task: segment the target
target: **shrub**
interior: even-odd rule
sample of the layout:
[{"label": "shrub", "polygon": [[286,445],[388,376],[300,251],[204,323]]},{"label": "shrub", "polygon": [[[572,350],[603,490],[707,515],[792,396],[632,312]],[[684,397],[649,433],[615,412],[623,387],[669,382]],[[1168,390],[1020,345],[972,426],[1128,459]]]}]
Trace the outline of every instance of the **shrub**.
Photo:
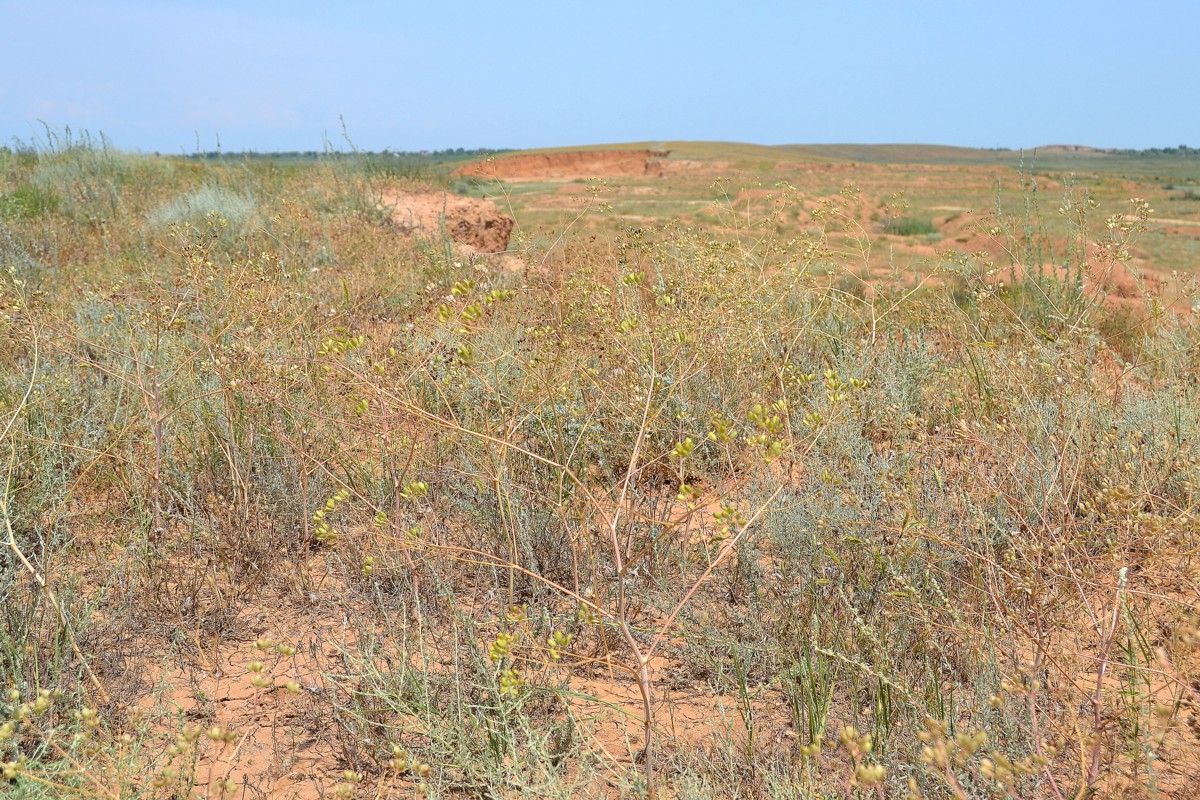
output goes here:
[{"label": "shrub", "polygon": [[206,184],[198,189],[179,196],[159,208],[148,217],[151,226],[159,228],[171,225],[181,225],[194,230],[204,230],[212,216],[225,220],[228,225],[223,235],[227,238],[242,236],[249,232],[256,219],[258,207],[254,198],[248,192],[238,192],[216,185]]},{"label": "shrub", "polygon": [[46,195],[55,197],[62,212],[73,219],[94,224],[115,219],[120,215],[123,189],[128,181],[135,178],[143,180],[159,166],[150,160],[118,150],[102,135],[96,140],[86,133],[76,139],[68,130],[63,136],[49,133],[46,141],[33,146],[30,151],[37,154],[37,163],[31,175],[31,184]]}]

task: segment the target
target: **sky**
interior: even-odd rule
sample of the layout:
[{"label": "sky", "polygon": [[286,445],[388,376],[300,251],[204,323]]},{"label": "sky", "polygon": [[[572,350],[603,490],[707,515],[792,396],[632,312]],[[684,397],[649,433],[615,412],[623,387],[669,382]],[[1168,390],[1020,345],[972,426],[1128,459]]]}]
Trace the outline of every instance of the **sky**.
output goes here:
[{"label": "sky", "polygon": [[692,2],[519,2],[330,2],[258,0],[60,0],[54,3],[0,0],[0,144],[45,138],[45,128],[103,133],[118,147],[149,152],[322,150],[326,143],[344,150],[343,126],[359,149],[527,148],[641,141],[710,140],[762,143],[920,143],[1019,148],[1058,143],[1127,148],[1200,144],[1200,0],[1136,3],[1101,0],[1024,2],[934,1]]}]

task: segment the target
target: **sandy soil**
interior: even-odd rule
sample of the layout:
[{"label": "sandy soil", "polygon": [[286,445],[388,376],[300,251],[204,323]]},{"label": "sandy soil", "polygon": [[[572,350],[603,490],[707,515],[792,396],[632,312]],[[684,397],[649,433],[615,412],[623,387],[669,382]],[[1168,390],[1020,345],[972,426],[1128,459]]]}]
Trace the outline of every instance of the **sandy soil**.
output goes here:
[{"label": "sandy soil", "polygon": [[467,165],[455,171],[455,175],[488,179],[521,180],[573,180],[597,177],[660,177],[664,174],[663,161],[670,153],[663,151],[629,150],[625,151],[578,151],[510,156]]},{"label": "sandy soil", "polygon": [[437,235],[443,224],[453,240],[479,253],[500,253],[507,249],[514,221],[489,200],[470,198],[442,192],[408,192],[390,190],[383,193],[381,207],[389,212],[394,224],[403,230],[429,235]]}]

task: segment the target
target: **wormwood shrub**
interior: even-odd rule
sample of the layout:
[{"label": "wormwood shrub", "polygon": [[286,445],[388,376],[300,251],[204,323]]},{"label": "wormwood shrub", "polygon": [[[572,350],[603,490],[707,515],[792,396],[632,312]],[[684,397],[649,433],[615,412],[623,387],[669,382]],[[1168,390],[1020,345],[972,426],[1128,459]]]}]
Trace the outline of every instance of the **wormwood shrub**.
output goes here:
[{"label": "wormwood shrub", "polygon": [[[214,217],[205,231],[181,232],[174,274],[149,273],[130,277],[111,295],[94,294],[78,303],[73,318],[47,312],[34,334],[49,365],[39,368],[42,381],[30,397],[23,416],[22,459],[30,477],[14,487],[26,500],[52,510],[50,519],[60,517],[82,490],[106,496],[109,519],[121,521],[109,537],[120,549],[98,591],[147,620],[223,626],[236,615],[242,601],[258,589],[272,560],[300,552],[305,545],[298,534],[288,540],[306,514],[294,464],[289,460],[291,428],[244,387],[247,381],[285,402],[290,372],[282,361],[290,320],[278,316],[282,269],[270,256],[230,258],[219,244],[223,225]],[[36,493],[33,478],[59,481],[57,497]],[[212,575],[213,560],[195,554],[219,553],[220,573]],[[133,572],[145,581],[121,580]]]},{"label": "wormwood shrub", "polygon": [[0,268],[7,277],[10,300],[16,303],[16,297],[11,293],[14,288],[10,281],[19,280],[24,291],[33,294],[41,289],[46,276],[44,265],[31,256],[11,230],[0,220]]},{"label": "wormwood shrub", "polygon": [[148,217],[152,226],[182,225],[198,231],[207,231],[210,217],[225,221],[220,227],[221,238],[228,243],[246,234],[254,222],[257,211],[257,205],[253,197],[246,193],[236,192],[220,186],[207,184],[195,190],[180,196],[159,208]]},{"label": "wormwood shrub", "polygon": [[427,657],[405,659],[393,669],[380,670],[375,659],[386,651],[379,642],[370,644],[346,662],[347,673],[336,678],[346,686],[347,705],[337,710],[356,741],[369,740],[375,751],[389,756],[382,766],[382,783],[408,783],[418,796],[445,788],[479,794],[508,792],[530,797],[568,797],[587,788],[594,779],[590,769],[601,762],[581,744],[571,712],[568,660],[575,635],[587,622],[569,618],[553,620],[530,618],[522,607],[513,607],[495,622],[481,626],[461,612],[453,611],[454,624],[423,641],[405,640],[402,648],[418,648]]},{"label": "wormwood shrub", "polygon": [[171,168],[167,162],[140,157],[117,150],[102,134],[96,139],[86,132],[77,136],[67,129],[61,134],[48,129],[46,139],[31,146],[39,158],[30,176],[30,184],[46,197],[64,214],[76,220],[94,225],[112,221],[122,216],[123,196],[127,185],[153,183],[156,176]]}]

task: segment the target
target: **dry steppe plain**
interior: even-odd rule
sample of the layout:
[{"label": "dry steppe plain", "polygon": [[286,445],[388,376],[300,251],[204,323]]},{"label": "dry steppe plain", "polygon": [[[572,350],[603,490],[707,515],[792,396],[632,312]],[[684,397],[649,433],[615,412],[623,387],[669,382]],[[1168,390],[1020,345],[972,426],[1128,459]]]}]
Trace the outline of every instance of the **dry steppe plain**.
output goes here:
[{"label": "dry steppe plain", "polygon": [[164,158],[127,154],[102,141],[57,138],[0,152],[0,685],[0,793],[17,798],[633,797],[692,798],[1193,798],[1200,792],[1200,469],[1199,160],[1194,153],[1126,154],[1060,147],[1022,153],[914,146],[786,146],[661,142],[534,151],[447,163],[356,153],[285,157]]}]

